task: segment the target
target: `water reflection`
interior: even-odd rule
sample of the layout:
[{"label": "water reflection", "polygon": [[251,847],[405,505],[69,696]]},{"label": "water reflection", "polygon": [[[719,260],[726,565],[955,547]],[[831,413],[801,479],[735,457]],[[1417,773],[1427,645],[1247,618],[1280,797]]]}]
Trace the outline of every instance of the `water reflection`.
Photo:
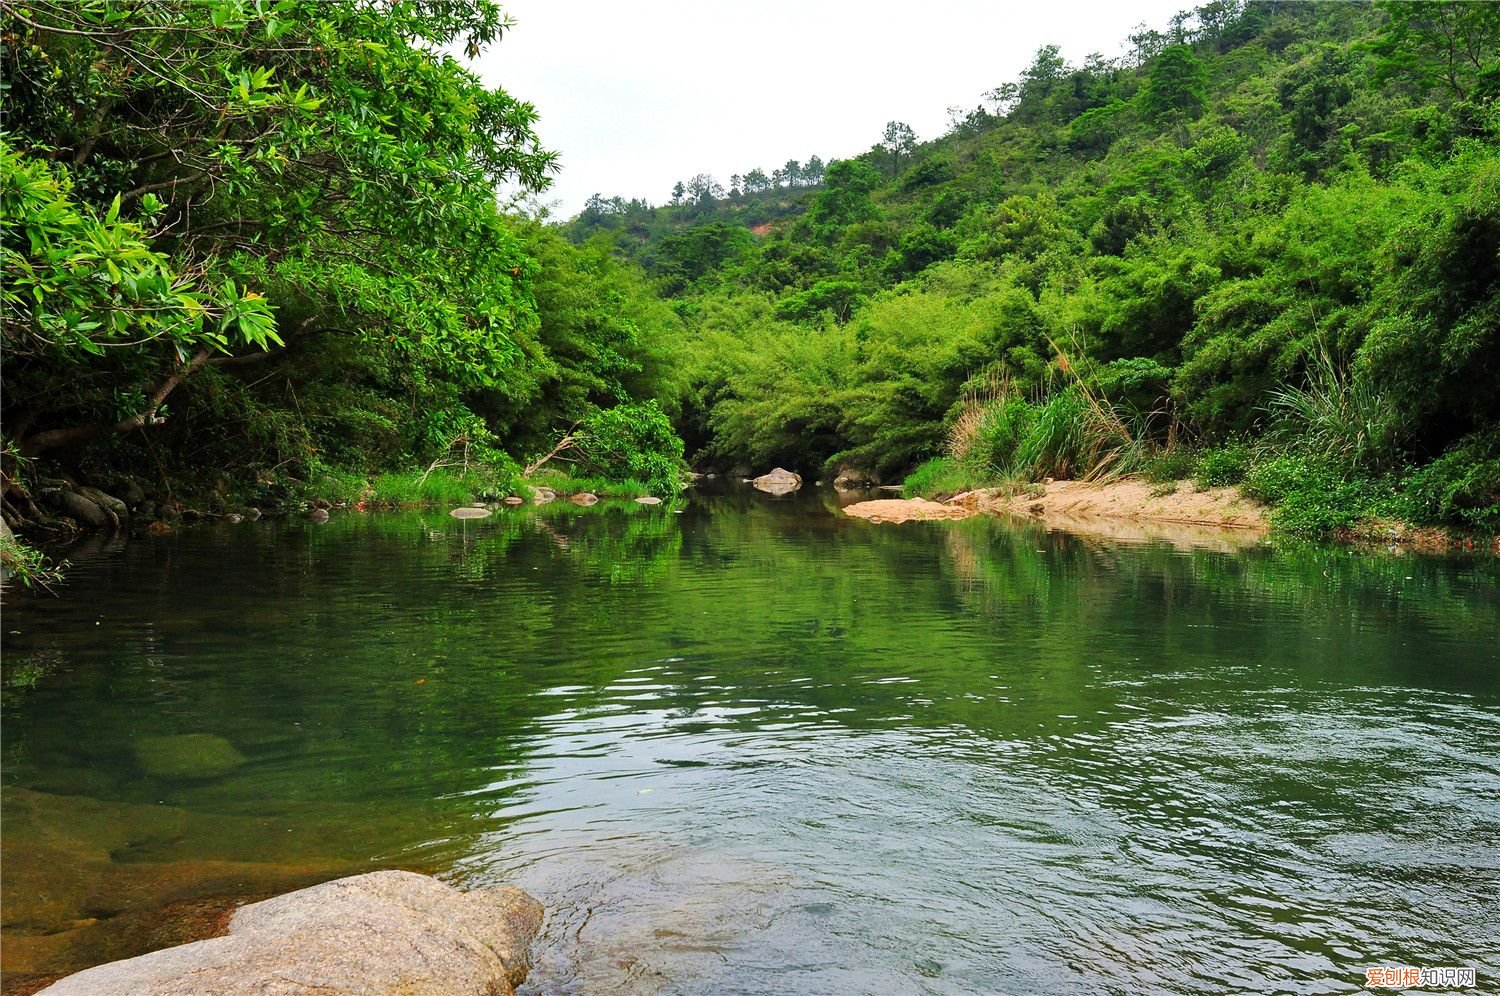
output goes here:
[{"label": "water reflection", "polygon": [[[547,505],[462,523],[441,515],[339,516],[327,524],[240,523],[83,555],[63,599],[7,604],[6,671],[43,656],[52,664],[34,688],[5,688],[5,966],[9,986],[171,939],[133,927],[163,909],[181,910],[184,934],[233,896],[371,866],[415,867],[468,884],[517,881],[551,909],[531,991],[1217,992],[1248,989],[1349,990],[1373,964],[1494,965],[1500,949],[1489,923],[1500,899],[1499,606],[1494,563],[1358,556],[1307,544],[1230,549],[1065,533],[991,520],[881,527],[836,516],[813,497],[781,502],[738,491],[673,507]],[[201,778],[142,762],[143,738],[220,737],[245,761]]]}]

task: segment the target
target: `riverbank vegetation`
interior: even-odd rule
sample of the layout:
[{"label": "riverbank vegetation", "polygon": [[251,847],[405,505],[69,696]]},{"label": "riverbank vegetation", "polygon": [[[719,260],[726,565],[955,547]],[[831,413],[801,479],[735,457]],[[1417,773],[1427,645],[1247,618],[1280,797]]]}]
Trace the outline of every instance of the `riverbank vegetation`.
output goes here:
[{"label": "riverbank vegetation", "polygon": [[[653,293],[638,269],[501,208],[496,187],[543,190],[557,162],[535,139],[536,109],[516,96],[487,88],[447,51],[475,54],[498,41],[509,25],[492,0],[386,5],[296,0],[171,1],[147,4],[6,3],[3,15],[7,118],[0,157],[0,202],[3,212],[5,517],[24,529],[57,525],[68,510],[45,500],[86,484],[213,512],[373,493],[380,501],[514,488],[525,461],[602,412],[635,413],[649,397],[672,397],[668,345],[680,321]],[[681,448],[624,456],[648,463],[653,487],[673,487]],[[457,448],[465,455],[464,471],[415,476]]]},{"label": "riverbank vegetation", "polygon": [[492,0],[387,5],[273,0],[94,5],[42,1],[3,8],[8,114],[0,160],[4,237],[4,515],[22,529],[61,520],[80,487],[218,512],[322,499],[397,504],[522,493],[533,475],[565,472],[606,486],[673,493],[687,464],[744,472],[781,464],[818,478],[847,465],[925,494],[1122,474],[1240,487],[1275,507],[1280,527],[1318,534],[1388,517],[1494,533],[1500,526],[1500,16],[1489,4],[1211,2],[1131,35],[1119,59],[1043,47],[1015,81],[1001,80],[929,141],[894,120],[863,154],[679,182],[664,205],[597,194],[565,225],[522,216],[496,189],[544,190],[558,160],[535,139],[536,108],[480,81],[447,51],[480,52],[510,28]]},{"label": "riverbank vegetation", "polygon": [[[866,154],[829,164],[820,184],[759,239],[694,205],[654,240],[655,251],[701,244],[700,255],[658,278],[689,330],[680,428],[703,461],[746,468],[780,464],[829,477],[842,464],[873,471],[929,495],[1000,482],[1126,473],[1231,484],[1277,506],[1282,527],[1321,534],[1372,517],[1395,517],[1491,532],[1500,527],[1500,257],[1500,75],[1500,16],[1490,4],[1215,3],[1131,35],[1126,57],[1071,59],[1047,45],[1017,80],[999,86],[932,141],[913,142],[894,124]],[[573,237],[612,241],[633,258],[653,258],[629,231],[640,210],[600,216],[600,201],[571,225]]]}]

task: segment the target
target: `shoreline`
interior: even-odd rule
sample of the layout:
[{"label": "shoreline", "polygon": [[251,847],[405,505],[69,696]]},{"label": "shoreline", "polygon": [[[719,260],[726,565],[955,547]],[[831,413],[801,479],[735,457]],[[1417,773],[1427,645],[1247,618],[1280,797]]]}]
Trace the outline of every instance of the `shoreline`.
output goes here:
[{"label": "shoreline", "polygon": [[[882,524],[963,519],[989,514],[1042,525],[1049,528],[1130,542],[1162,540],[1178,545],[1246,548],[1279,534],[1269,519],[1270,510],[1233,487],[1196,490],[1185,481],[1173,487],[1152,485],[1135,477],[1102,482],[1056,481],[1033,485],[1020,492],[997,488],[979,488],[939,501],[922,498],[873,498],[845,505],[842,510],[849,517]],[[1381,520],[1341,529],[1327,537],[1335,542],[1369,552],[1500,556],[1500,537],[1482,538],[1448,529]]]}]

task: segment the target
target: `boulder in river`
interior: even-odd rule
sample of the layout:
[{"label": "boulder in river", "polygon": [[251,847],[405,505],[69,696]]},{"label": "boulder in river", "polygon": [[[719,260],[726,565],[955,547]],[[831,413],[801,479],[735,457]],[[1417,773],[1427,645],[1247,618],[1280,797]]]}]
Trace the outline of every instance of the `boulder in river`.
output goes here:
[{"label": "boulder in river", "polygon": [[135,743],[136,759],[143,771],[150,776],[174,779],[205,779],[222,777],[246,762],[246,758],[224,738],[211,734],[198,733],[140,738]]},{"label": "boulder in river", "polygon": [[571,495],[570,501],[576,505],[583,506],[591,506],[597,503],[599,499],[596,495],[586,492]]},{"label": "boulder in river", "polygon": [[752,481],[753,486],[759,490],[777,496],[788,494],[800,489],[802,482],[800,475],[794,473],[778,467]]},{"label": "boulder in river", "polygon": [[659,497],[651,496],[642,496],[634,499],[637,504],[652,506],[659,505],[662,501]]},{"label": "boulder in river", "polygon": [[476,519],[488,517],[492,514],[490,510],[485,508],[471,507],[459,507],[451,510],[449,514],[454,518],[463,519]]},{"label": "boulder in river", "polygon": [[53,492],[48,496],[51,504],[64,515],[75,520],[78,524],[90,528],[103,529],[117,524],[105,509],[88,498],[71,490],[60,489]]},{"label": "boulder in river", "polygon": [[125,501],[108,494],[97,488],[84,486],[77,489],[77,493],[105,510],[107,514],[111,514],[118,520],[124,520],[129,518],[129,508]]},{"label": "boulder in river", "polygon": [[224,994],[319,992],[335,994],[459,993],[512,995],[528,972],[527,949],[541,925],[542,907],[522,890],[503,887],[463,892],[427,876],[401,871],[381,871],[340,879],[243,907],[230,918],[227,934],[92,968],[65,978],[43,991],[51,996],[99,996],[147,993],[172,996],[210,992]]},{"label": "boulder in river", "polygon": [[532,499],[533,503],[539,505],[549,503],[557,499],[557,495],[553,489],[545,487],[534,488]]},{"label": "boulder in river", "polygon": [[515,495],[511,495],[506,497],[502,500],[502,504],[509,506],[518,506],[524,504],[524,499]]}]

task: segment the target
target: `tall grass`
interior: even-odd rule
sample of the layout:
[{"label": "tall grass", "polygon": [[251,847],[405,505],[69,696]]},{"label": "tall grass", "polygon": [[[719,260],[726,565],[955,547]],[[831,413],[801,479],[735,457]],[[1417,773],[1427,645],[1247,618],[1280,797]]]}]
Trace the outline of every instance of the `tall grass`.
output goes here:
[{"label": "tall grass", "polygon": [[1106,398],[1096,394],[1080,381],[1057,389],[1034,401],[1008,391],[988,400],[965,404],[955,418],[949,441],[949,458],[1002,479],[1098,479],[1139,470],[1150,458],[1154,449],[1140,430]]},{"label": "tall grass", "polygon": [[478,475],[472,472],[462,474],[440,468],[426,473],[415,471],[395,472],[382,474],[373,479],[371,501],[379,505],[396,506],[429,505],[457,505],[472,501],[477,497],[491,497],[484,494],[484,483]]},{"label": "tall grass", "polygon": [[1285,385],[1273,391],[1265,408],[1272,420],[1268,443],[1274,450],[1300,452],[1345,474],[1363,471],[1376,473],[1393,468],[1400,455],[1404,438],[1404,426],[1390,399],[1378,391],[1367,377],[1338,362],[1324,345],[1312,357],[1305,386]]}]

